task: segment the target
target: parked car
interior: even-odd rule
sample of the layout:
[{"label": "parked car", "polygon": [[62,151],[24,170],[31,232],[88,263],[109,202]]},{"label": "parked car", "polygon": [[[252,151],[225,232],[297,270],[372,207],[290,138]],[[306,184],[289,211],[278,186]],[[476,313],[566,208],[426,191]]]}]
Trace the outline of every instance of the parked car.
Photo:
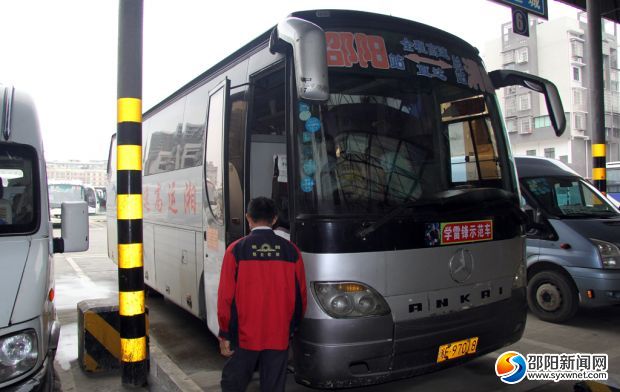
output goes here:
[{"label": "parked car", "polygon": [[573,317],[579,306],[595,307],[620,304],[620,211],[591,184],[562,162],[551,159],[536,157],[516,157],[517,170],[526,211],[530,217],[527,236],[527,299],[531,311],[542,320],[560,323]]}]

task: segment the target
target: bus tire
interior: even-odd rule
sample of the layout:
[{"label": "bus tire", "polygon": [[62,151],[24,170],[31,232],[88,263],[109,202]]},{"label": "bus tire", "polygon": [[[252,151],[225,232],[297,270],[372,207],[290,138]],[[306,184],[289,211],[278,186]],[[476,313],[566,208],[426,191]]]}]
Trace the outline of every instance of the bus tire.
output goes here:
[{"label": "bus tire", "polygon": [[562,323],[572,318],[577,311],[579,302],[578,297],[578,293],[569,277],[559,271],[549,270],[542,270],[534,275],[528,282],[527,289],[527,300],[530,310],[541,320],[554,323]]}]

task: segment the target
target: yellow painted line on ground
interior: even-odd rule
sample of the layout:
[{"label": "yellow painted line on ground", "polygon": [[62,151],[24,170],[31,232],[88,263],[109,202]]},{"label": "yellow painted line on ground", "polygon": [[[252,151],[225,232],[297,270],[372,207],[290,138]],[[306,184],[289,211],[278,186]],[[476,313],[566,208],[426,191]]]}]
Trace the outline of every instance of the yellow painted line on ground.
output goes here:
[{"label": "yellow painted line on ground", "polygon": [[606,385],[598,382],[590,381],[586,381],[585,383],[588,387],[590,391],[591,392],[610,392],[613,390],[608,386]]}]

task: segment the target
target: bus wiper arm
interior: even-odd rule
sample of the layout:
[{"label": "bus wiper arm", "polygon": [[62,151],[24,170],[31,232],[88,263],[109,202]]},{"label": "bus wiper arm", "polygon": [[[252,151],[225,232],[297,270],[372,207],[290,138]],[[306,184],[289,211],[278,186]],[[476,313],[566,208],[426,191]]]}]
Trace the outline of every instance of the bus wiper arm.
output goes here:
[{"label": "bus wiper arm", "polygon": [[372,224],[366,227],[359,230],[356,234],[359,238],[363,238],[372,233],[385,224],[390,221],[396,216],[400,215],[404,211],[417,205],[417,200],[411,200],[401,205],[394,208],[386,215]]}]

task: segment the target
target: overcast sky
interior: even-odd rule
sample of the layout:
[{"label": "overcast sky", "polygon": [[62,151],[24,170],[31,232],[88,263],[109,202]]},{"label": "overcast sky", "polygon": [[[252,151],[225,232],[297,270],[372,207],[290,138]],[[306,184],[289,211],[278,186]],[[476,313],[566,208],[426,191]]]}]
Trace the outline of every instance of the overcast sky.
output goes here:
[{"label": "overcast sky", "polygon": [[[87,159],[107,160],[109,140],[116,128],[116,89],[118,18],[118,0],[0,0],[2,39],[0,61],[0,83],[11,84],[30,93],[37,104],[48,160]],[[429,24],[452,33],[468,41],[482,50],[486,42],[500,36],[500,25],[512,19],[509,8],[488,0],[411,0],[358,0],[354,1],[332,0],[223,1],[219,0],[144,0],[143,109],[149,108],[238,48],[274,25],[293,10],[332,8],[354,9],[388,14]],[[576,14],[575,10],[551,0],[549,11],[551,19]]]}]

